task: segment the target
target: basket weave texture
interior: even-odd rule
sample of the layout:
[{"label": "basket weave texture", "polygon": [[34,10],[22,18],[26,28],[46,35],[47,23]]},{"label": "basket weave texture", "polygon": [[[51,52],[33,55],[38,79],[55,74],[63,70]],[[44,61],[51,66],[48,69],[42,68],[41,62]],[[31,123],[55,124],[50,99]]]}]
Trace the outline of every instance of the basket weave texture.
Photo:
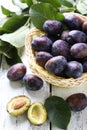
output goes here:
[{"label": "basket weave texture", "polygon": [[[59,87],[69,87],[67,88],[73,87],[82,86],[82,85],[87,83],[87,73],[82,73],[84,74],[80,77],[75,79],[73,78],[66,78],[60,77],[50,73],[46,70],[37,64],[35,58],[35,52],[32,50],[31,43],[34,36],[43,35],[44,35],[44,32],[41,31],[36,28],[32,28],[27,34],[25,40],[25,50],[28,60],[29,67],[31,68],[32,72],[44,80],[53,85]],[[83,22],[86,21],[87,21],[87,17],[81,15],[76,13],[72,13],[72,15],[74,15],[80,18]],[[66,13],[63,15],[67,15],[71,13]]]}]

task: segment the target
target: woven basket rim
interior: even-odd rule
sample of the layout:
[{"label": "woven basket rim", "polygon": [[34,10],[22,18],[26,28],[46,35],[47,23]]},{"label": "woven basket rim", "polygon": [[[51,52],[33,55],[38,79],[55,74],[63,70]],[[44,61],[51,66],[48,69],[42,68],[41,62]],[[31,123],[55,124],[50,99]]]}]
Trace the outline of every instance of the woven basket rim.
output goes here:
[{"label": "woven basket rim", "polygon": [[[37,64],[35,58],[35,53],[32,49],[31,47],[31,43],[33,36],[38,35],[44,35],[44,33],[38,29],[34,27],[35,28],[30,29],[30,30],[27,34],[25,40],[25,50],[28,60],[29,67],[30,67],[33,73],[40,77],[44,80],[53,85],[59,87],[68,87],[68,88],[72,87],[81,86],[85,83],[87,82],[87,73],[83,73],[81,77],[75,79],[73,78],[66,78],[60,77],[50,73],[46,70]],[[87,17],[80,15],[76,13],[72,13],[72,15],[75,15],[82,19],[84,21],[86,21],[87,19]],[[63,14],[66,15],[66,14],[67,13]]]}]

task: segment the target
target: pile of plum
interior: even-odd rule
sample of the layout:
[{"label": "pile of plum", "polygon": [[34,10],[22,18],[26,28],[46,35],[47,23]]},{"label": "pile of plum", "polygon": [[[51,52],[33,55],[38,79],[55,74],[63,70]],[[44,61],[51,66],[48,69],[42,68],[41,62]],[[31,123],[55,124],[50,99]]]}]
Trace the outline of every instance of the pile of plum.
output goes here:
[{"label": "pile of plum", "polygon": [[32,48],[36,53],[35,54],[36,61],[38,64],[49,72],[55,75],[67,78],[73,77],[71,78],[77,78],[81,76],[83,72],[87,72],[87,22],[83,22],[80,18],[71,14],[66,16],[65,17],[63,22],[62,22],[55,20],[46,20],[43,25],[43,29],[45,33],[45,35],[43,36],[38,36],[34,37],[31,44]]},{"label": "pile of plum", "polygon": [[43,86],[43,80],[34,74],[26,74],[27,70],[26,66],[22,63],[17,63],[13,65],[8,69],[7,76],[7,78],[11,81],[15,81],[22,80],[26,88],[29,90],[35,91],[41,89]]}]

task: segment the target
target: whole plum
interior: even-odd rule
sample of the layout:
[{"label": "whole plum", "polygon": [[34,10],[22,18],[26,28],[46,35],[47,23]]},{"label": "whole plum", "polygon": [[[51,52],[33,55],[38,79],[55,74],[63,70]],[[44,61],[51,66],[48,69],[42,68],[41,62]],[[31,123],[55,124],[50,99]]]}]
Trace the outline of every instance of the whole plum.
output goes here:
[{"label": "whole plum", "polygon": [[32,41],[31,45],[33,50],[38,51],[36,52],[41,51],[45,51],[49,52],[51,50],[52,42],[47,36],[38,36],[36,37],[32,40]]},{"label": "whole plum", "polygon": [[23,80],[25,87],[29,90],[35,91],[41,89],[43,85],[43,80],[37,76],[33,74],[26,74],[23,78]]},{"label": "whole plum", "polygon": [[83,68],[82,64],[76,61],[72,61],[68,62],[65,70],[65,74],[70,78],[70,77],[77,78],[81,76],[83,72]]},{"label": "whole plum", "polygon": [[57,75],[61,73],[65,68],[67,64],[67,61],[65,57],[63,56],[56,56],[52,58],[47,61],[45,65],[45,69],[49,71],[47,72],[50,72]]},{"label": "whole plum", "polygon": [[87,40],[87,36],[84,32],[77,30],[73,30],[69,32],[67,38],[66,37],[67,42],[71,43],[69,44],[82,43],[80,42],[85,43]]},{"label": "whole plum", "polygon": [[87,72],[87,61],[84,61],[83,64],[83,71],[86,72]]},{"label": "whole plum", "polygon": [[68,14],[67,16],[66,14],[64,21],[67,26],[70,30],[75,30],[73,29],[81,30],[82,25],[82,21],[79,17],[72,14]]},{"label": "whole plum", "polygon": [[43,30],[48,34],[52,35],[61,34],[62,30],[63,30],[63,26],[61,22],[56,20],[46,20],[43,25]]},{"label": "whole plum", "polygon": [[82,26],[82,31],[86,33],[87,35],[87,21],[83,23]]},{"label": "whole plum", "polygon": [[79,43],[75,44],[71,47],[70,52],[73,57],[78,59],[79,57],[79,59],[84,58],[87,56],[87,44],[83,43]]},{"label": "whole plum", "polygon": [[66,100],[70,107],[72,111],[80,111],[84,109],[87,105],[87,98],[85,94],[81,93],[76,93],[71,95],[66,99]]},{"label": "whole plum", "polygon": [[67,58],[69,55],[69,47],[68,43],[63,40],[60,39],[60,40],[55,41],[52,46],[52,54],[55,56],[61,55]]},{"label": "whole plum", "polygon": [[7,76],[7,78],[12,81],[14,81],[19,80],[23,78],[26,72],[26,66],[22,63],[18,63],[13,65],[8,69]]},{"label": "whole plum", "polygon": [[36,55],[36,62],[41,66],[44,68],[45,67],[45,63],[51,58],[53,57],[50,53],[46,52],[44,52],[40,51],[42,52],[37,52]]}]

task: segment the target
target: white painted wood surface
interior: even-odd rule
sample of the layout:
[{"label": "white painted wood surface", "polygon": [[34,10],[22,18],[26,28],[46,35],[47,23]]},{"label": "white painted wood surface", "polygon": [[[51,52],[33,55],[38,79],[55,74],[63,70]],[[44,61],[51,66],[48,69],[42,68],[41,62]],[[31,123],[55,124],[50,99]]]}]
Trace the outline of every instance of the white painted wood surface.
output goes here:
[{"label": "white painted wood surface", "polygon": [[[6,63],[4,59],[3,57],[3,59],[0,70],[0,130],[61,130],[57,128],[51,125],[51,127],[49,121],[45,121],[47,122],[41,126],[35,126],[29,123],[29,121],[27,119],[26,113],[21,116],[17,117],[13,117],[8,114],[6,110],[6,105],[7,103],[12,97],[20,95],[24,95],[28,96],[31,100],[33,102],[39,102],[37,101],[44,103],[44,101],[50,94],[50,85],[48,83],[44,82],[44,85],[42,89],[38,91],[33,92],[31,91],[27,91],[25,87],[24,86],[22,81],[12,82],[9,81],[6,76],[7,75],[7,71],[9,67]],[[68,126],[67,130],[87,130],[87,109],[86,107],[83,111],[79,112],[72,112],[72,114],[70,122]],[[85,93],[87,96],[87,85],[85,85],[85,86],[73,88],[60,88],[53,86],[52,87],[52,95],[56,95],[64,98],[65,99],[70,95],[74,93],[81,92]],[[0,0],[0,4],[4,5],[5,4],[5,7],[11,8],[13,10],[18,8],[15,7],[11,7],[10,2],[12,0]],[[31,73],[31,71],[28,67],[27,59],[24,53],[22,57],[24,63],[27,67],[27,73]],[[6,2],[6,4],[4,3]],[[1,11],[0,13],[1,15]]]},{"label": "white painted wood surface", "polygon": [[[87,130],[87,108],[85,108],[85,109],[79,112],[72,112],[72,113],[71,116],[72,114],[70,122],[68,126],[67,130]],[[81,86],[79,89],[79,87],[69,88],[57,88],[53,86],[52,89],[52,94],[58,96],[63,97],[65,100],[69,95],[80,92],[86,94],[87,96],[87,85],[83,85],[85,86]],[[54,128],[53,126],[52,130],[59,130],[61,129]]]},{"label": "white painted wood surface", "polygon": [[[6,105],[10,99],[16,96],[22,95],[26,95],[27,96],[31,99],[31,103],[34,102],[40,102],[44,103],[45,97],[46,99],[49,95],[49,83],[48,85],[45,81],[44,84],[43,88],[37,91],[30,91],[26,90],[25,86],[24,86],[22,81],[20,80],[21,81],[12,82],[7,79],[7,71],[9,67],[6,63],[4,59],[4,57],[1,65],[0,74],[0,130],[9,130],[7,129],[12,130],[50,130],[49,124],[48,121],[46,123],[41,126],[35,126],[31,125],[27,119],[27,113],[26,113],[21,116],[17,117],[13,117],[8,114],[6,110]],[[23,60],[25,65],[27,66],[26,62],[26,57],[24,57],[25,60]],[[31,73],[30,70],[27,70],[27,73]]]},{"label": "white painted wood surface", "polygon": [[[8,114],[6,110],[6,105],[7,103],[12,97],[20,95],[24,95],[28,96],[31,100],[31,102],[39,102],[37,101],[44,103],[44,101],[50,94],[50,85],[48,83],[44,82],[44,85],[42,89],[38,91],[27,91],[22,81],[20,81],[12,82],[7,79],[7,71],[9,67],[6,63],[4,57],[3,59],[0,70],[0,130],[34,130],[61,130],[51,125],[51,129],[49,121],[45,121],[47,122],[41,126],[35,126],[29,123],[29,121],[27,119],[27,115],[26,113],[18,117],[13,117]],[[68,126],[67,130],[87,130],[87,109],[86,107],[83,111],[79,112],[72,112],[72,114],[70,122]],[[55,86],[52,86],[52,95],[54,95],[62,97],[65,99],[70,95],[74,93],[81,92],[86,94],[87,96],[87,85],[85,85],[85,86],[73,88],[59,88]],[[24,54],[22,57],[24,63],[27,67],[27,73],[31,73],[30,69],[28,67],[27,58]]]}]

